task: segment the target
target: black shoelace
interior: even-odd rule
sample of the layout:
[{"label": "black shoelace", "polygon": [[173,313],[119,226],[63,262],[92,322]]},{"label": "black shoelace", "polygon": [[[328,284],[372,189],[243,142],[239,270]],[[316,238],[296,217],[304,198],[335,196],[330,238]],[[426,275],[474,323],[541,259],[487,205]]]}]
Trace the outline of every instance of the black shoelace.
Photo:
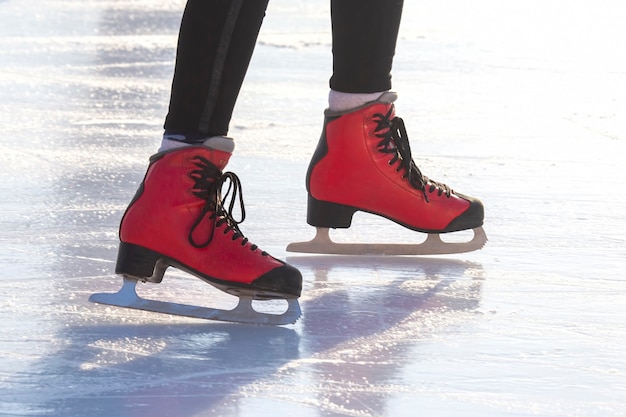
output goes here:
[{"label": "black shoelace", "polygon": [[421,171],[413,161],[408,136],[403,120],[398,117],[391,118],[393,111],[393,106],[391,106],[389,112],[385,115],[378,113],[373,116],[373,119],[377,124],[375,131],[377,137],[383,139],[378,144],[379,151],[385,153],[393,154],[393,158],[389,161],[389,165],[393,165],[399,162],[396,172],[404,171],[403,175],[415,189],[422,191],[426,202],[429,201],[428,194],[437,190],[440,197],[444,192],[449,199],[452,192],[451,188],[445,184],[436,182],[423,175]]},{"label": "black shoelace", "polygon": [[[241,183],[237,175],[231,172],[222,173],[204,157],[196,156],[193,161],[197,168],[189,173],[189,177],[195,181],[192,192],[195,196],[206,201],[200,214],[193,224],[189,233],[188,238],[191,245],[197,248],[203,248],[209,245],[214,237],[215,229],[227,224],[222,233],[226,234],[232,231],[232,240],[241,239],[241,245],[245,246],[248,240],[239,229],[239,225],[245,220],[245,210]],[[197,242],[193,235],[196,229],[206,217],[210,213],[208,218],[213,224],[209,237],[203,242]],[[237,202],[239,203],[240,219],[234,219],[234,209]],[[253,243],[249,248],[254,251],[259,247]],[[222,192],[225,183],[229,183],[226,192]],[[262,251],[263,256],[267,255],[266,251]]]}]

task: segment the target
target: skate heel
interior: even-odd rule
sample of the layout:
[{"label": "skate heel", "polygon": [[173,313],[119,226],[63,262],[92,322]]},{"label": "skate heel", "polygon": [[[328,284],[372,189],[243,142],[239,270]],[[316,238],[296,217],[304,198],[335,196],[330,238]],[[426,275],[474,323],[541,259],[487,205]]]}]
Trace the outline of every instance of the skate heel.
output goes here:
[{"label": "skate heel", "polygon": [[341,204],[318,200],[310,195],[308,196],[307,215],[307,221],[309,225],[324,228],[348,228],[350,227],[353,215],[358,209]]},{"label": "skate heel", "polygon": [[120,244],[115,272],[127,278],[140,281],[158,283],[162,281],[165,270],[168,266],[162,259],[162,255],[149,249],[129,243],[121,242]]}]

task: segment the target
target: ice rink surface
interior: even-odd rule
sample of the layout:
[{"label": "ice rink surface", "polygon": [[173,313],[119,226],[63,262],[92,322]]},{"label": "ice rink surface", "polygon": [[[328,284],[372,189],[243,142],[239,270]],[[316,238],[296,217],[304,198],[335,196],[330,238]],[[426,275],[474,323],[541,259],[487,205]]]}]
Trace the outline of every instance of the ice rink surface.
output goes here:
[{"label": "ice rink surface", "polygon": [[[0,0],[0,416],[116,417],[277,416],[463,416],[626,416],[626,283],[623,266],[626,256],[626,38],[623,23],[626,5],[622,0],[524,1],[407,0],[393,72],[398,114],[406,121],[415,160],[425,174],[485,202],[488,245],[479,252],[442,257],[357,257],[293,255],[285,252],[286,243],[314,236],[306,221],[305,170],[320,133],[331,65],[328,0],[273,0],[229,132],[239,146],[229,168],[242,178],[248,217],[241,230],[264,249],[300,268],[305,279],[301,320],[290,327],[259,327],[201,321],[89,304],[90,293],[117,290],[122,280],[114,275],[118,223],[160,141],[162,121],[166,113],[182,0]],[[142,285],[140,291],[156,298],[212,306],[233,304],[230,297],[172,268],[161,285]],[[382,220],[361,214],[351,229],[334,237],[346,241],[419,241],[421,237]]]}]

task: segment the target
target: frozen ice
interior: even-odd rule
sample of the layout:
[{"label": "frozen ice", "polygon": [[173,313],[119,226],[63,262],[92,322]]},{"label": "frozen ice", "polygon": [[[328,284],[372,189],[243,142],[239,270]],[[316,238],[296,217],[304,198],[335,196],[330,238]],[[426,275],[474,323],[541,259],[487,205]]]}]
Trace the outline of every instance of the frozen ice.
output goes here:
[{"label": "frozen ice", "polygon": [[[86,301],[91,293],[118,290],[122,279],[114,275],[118,223],[160,141],[161,128],[167,105],[183,0],[0,0],[0,265],[0,416],[179,416],[466,416],[626,416],[626,284],[623,267],[626,256],[626,209],[624,157],[626,150],[626,39],[623,35],[624,3],[619,0],[533,1],[461,0],[406,2],[393,75],[398,113],[406,122],[416,162],[426,175],[484,200],[488,245],[479,252],[431,257],[373,257],[296,255],[285,252],[287,243],[314,236],[306,221],[305,168],[319,137],[331,66],[328,0],[272,0],[231,126],[238,148],[228,167],[242,178],[248,218],[241,228],[255,244],[298,267],[304,275],[303,316],[294,326],[270,327],[217,323],[97,305]],[[172,268],[161,285],[142,285],[140,291],[155,298],[191,304],[233,306],[236,300]],[[342,241],[413,242],[423,238],[372,216],[358,215],[352,228],[336,235]]]}]

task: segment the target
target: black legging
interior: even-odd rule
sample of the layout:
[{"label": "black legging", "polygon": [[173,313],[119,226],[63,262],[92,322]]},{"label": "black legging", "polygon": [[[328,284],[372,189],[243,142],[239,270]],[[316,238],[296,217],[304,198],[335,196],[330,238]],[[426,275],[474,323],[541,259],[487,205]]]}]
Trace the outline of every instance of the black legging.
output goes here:
[{"label": "black legging", "polygon": [[[169,110],[164,126],[167,131],[202,136],[226,135],[234,106],[250,61],[269,0],[188,0],[181,24]],[[403,5],[403,0],[331,0],[331,14],[333,42],[333,72],[329,86],[336,91],[352,93],[368,93],[389,90],[391,86],[391,70]]]}]

